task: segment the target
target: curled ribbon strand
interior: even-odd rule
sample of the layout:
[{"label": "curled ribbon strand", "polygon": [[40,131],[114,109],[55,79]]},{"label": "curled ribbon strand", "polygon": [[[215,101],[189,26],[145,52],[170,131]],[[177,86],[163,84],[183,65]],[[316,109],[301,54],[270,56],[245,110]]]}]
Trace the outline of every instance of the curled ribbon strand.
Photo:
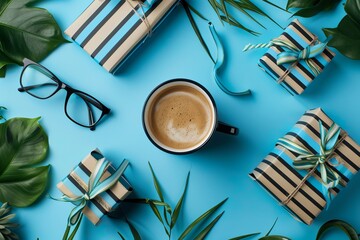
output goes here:
[{"label": "curled ribbon strand", "polygon": [[305,183],[308,178],[313,174],[318,167],[320,171],[321,179],[323,186],[323,194],[327,203],[326,208],[328,208],[331,202],[331,194],[330,190],[336,187],[340,182],[341,178],[330,166],[334,165],[329,161],[333,156],[335,150],[344,139],[348,135],[344,134],[339,140],[341,129],[337,124],[333,123],[329,130],[327,132],[321,122],[319,120],[320,136],[319,152],[315,154],[300,146],[292,141],[285,138],[280,138],[277,143],[277,144],[282,146],[291,151],[300,155],[294,160],[293,165],[295,169],[302,170],[308,170],[308,173],[297,186],[294,190],[281,204],[285,205],[292,199]]},{"label": "curled ribbon strand", "polygon": [[[68,239],[67,236],[69,234],[70,228],[74,227],[75,225],[79,225],[83,215],[82,211],[88,203],[90,201],[95,198],[102,193],[113,187],[122,175],[127,167],[129,163],[129,161],[125,159],[120,165],[118,169],[109,177],[102,181],[100,180],[106,172],[110,164],[103,156],[102,158],[98,160],[96,166],[94,170],[91,174],[88,183],[88,188],[86,192],[82,195],[73,197],[69,197],[64,195],[59,199],[51,198],[58,201],[67,202],[73,203],[75,206],[70,213],[68,218],[67,229],[63,238],[64,240]],[[72,234],[73,236],[76,227]]]},{"label": "curled ribbon strand", "polygon": [[214,26],[210,21],[209,24],[209,28],[216,45],[217,51],[215,64],[213,70],[213,77],[215,81],[220,88],[221,90],[230,95],[237,96],[252,94],[250,90],[248,90],[240,92],[235,92],[230,90],[223,84],[218,75],[219,70],[223,64],[225,55],[223,46],[217,33]]}]

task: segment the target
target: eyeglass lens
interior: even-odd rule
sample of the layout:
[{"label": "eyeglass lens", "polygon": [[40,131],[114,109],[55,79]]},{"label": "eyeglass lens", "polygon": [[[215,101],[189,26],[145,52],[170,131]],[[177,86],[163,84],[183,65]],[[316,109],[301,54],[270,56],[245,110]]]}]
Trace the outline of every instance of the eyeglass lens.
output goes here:
[{"label": "eyeglass lens", "polygon": [[95,123],[99,121],[102,115],[102,111],[98,104],[97,100],[86,94],[80,92],[76,92],[71,94],[67,102],[66,107],[66,112],[69,117],[74,121],[82,125],[87,126],[91,126],[95,124]]},{"label": "eyeglass lens", "polygon": [[42,99],[50,97],[58,88],[58,83],[54,80],[53,79],[55,78],[53,74],[47,70],[37,65],[32,64],[27,66],[25,70],[23,72],[21,80],[22,86],[25,91],[34,96]]}]

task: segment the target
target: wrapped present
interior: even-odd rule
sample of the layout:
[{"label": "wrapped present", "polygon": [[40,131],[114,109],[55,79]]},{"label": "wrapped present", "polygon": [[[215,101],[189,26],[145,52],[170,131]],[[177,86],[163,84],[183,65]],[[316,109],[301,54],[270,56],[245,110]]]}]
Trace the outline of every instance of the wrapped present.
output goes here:
[{"label": "wrapped present", "polygon": [[282,138],[280,138],[275,147],[254,170],[249,176],[255,180],[262,186],[282,205],[296,218],[307,224],[311,224],[316,217],[320,214],[323,209],[328,207],[331,201],[347,184],[357,172],[360,167],[360,146],[343,130],[337,125],[319,108],[306,112],[289,132]]},{"label": "wrapped present", "polygon": [[70,37],[74,40],[103,67],[109,72],[114,73],[130,56],[156,29],[159,25],[177,4],[178,0],[94,0],[88,7],[72,24],[65,32]]},{"label": "wrapped present", "polygon": [[132,188],[124,176],[122,175],[127,165],[126,159],[117,170],[107,162],[99,150],[97,148],[88,155],[72,170],[70,174],[57,184],[58,189],[64,194],[62,198],[57,200],[74,203],[75,207],[69,217],[69,224],[74,226],[77,221],[78,223],[80,213],[85,215],[95,226],[101,219],[105,215],[114,208],[132,192]]},{"label": "wrapped present", "polygon": [[261,57],[258,63],[259,67],[267,73],[289,92],[293,95],[301,94],[308,86],[323,70],[333,58],[336,55],[326,47],[327,40],[323,43],[319,41],[317,37],[306,29],[297,19],[294,19],[279,37],[266,44],[247,45],[244,49],[244,51],[256,48],[269,48],[267,52]]}]

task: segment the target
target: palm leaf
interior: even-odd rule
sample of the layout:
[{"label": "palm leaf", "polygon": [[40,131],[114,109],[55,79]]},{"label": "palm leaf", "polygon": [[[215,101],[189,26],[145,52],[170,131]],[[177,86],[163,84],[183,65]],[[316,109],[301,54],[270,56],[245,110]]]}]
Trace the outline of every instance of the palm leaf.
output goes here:
[{"label": "palm leaf", "polygon": [[170,229],[172,229],[175,225],[177,221],[178,217],[182,207],[184,199],[187,189],[189,180],[190,172],[189,172],[187,176],[185,185],[183,193],[178,202],[176,206],[172,215],[171,220]]},{"label": "palm leaf", "polygon": [[201,240],[205,239],[205,238],[215,225],[222,216],[224,213],[224,211],[218,215],[214,220],[199,233],[194,239],[195,240]]},{"label": "palm leaf", "polygon": [[184,8],[190,22],[192,27],[196,34],[201,44],[208,55],[214,64],[215,64],[215,61],[211,54],[209,49],[203,38],[197,25],[190,11],[190,9],[186,1],[181,1],[182,5]]},{"label": "palm leaf", "polygon": [[134,239],[135,240],[141,240],[141,237],[139,233],[132,223],[131,223],[127,218],[126,221],[129,226],[131,232]]},{"label": "palm leaf", "polygon": [[196,226],[204,220],[206,219],[218,209],[226,202],[228,198],[226,198],[221,202],[216,205],[204,213],[189,225],[185,230],[180,236],[178,239],[179,240],[183,240]]}]

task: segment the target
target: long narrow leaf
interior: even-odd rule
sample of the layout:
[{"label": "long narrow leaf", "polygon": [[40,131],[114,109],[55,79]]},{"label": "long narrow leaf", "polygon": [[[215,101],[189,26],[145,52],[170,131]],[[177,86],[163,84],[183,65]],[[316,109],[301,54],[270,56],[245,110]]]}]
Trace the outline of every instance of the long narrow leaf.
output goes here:
[{"label": "long narrow leaf", "polygon": [[201,240],[205,239],[205,238],[209,233],[218,221],[222,216],[224,213],[224,211],[218,215],[214,220],[199,233],[194,239],[195,240]]},{"label": "long narrow leaf", "polygon": [[281,7],[273,3],[268,0],[262,0],[268,4],[272,5],[272,6],[284,11],[288,13],[291,13],[286,9]]},{"label": "long narrow leaf", "polygon": [[132,235],[134,239],[135,240],[141,240],[141,237],[139,233],[132,223],[127,219],[126,220],[127,224],[128,224],[131,231]]},{"label": "long narrow leaf", "polygon": [[221,14],[217,6],[217,1],[215,0],[208,0],[208,1],[213,8],[219,19],[220,21],[221,19]]},{"label": "long narrow leaf", "polygon": [[197,25],[194,19],[186,2],[182,0],[183,6],[190,22],[192,27],[196,34],[201,44],[208,55],[214,64],[215,64],[215,61],[211,54],[209,49],[203,38]]},{"label": "long narrow leaf", "polygon": [[158,206],[162,206],[170,209],[171,212],[171,208],[170,205],[164,202],[156,200],[150,199],[125,199],[124,202],[134,203],[143,204],[149,204],[151,201],[154,205]]},{"label": "long narrow leaf", "polygon": [[160,213],[156,206],[151,202],[149,202],[149,205],[153,211],[156,216],[162,224],[167,235],[170,236],[170,234],[168,230],[165,225]]},{"label": "long narrow leaf", "polygon": [[261,234],[259,232],[257,233],[248,234],[241,236],[235,237],[228,240],[239,240],[243,239],[257,235]]},{"label": "long narrow leaf", "polygon": [[216,205],[204,213],[189,225],[185,230],[180,236],[178,239],[179,240],[183,240],[196,226],[204,220],[206,219],[218,209],[226,202],[228,198],[226,198],[221,202]]},{"label": "long narrow leaf", "polygon": [[158,195],[161,201],[164,202],[164,198],[162,193],[161,188],[156,176],[150,163],[151,162],[148,162],[152,175],[153,179],[153,182]]},{"label": "long narrow leaf", "polygon": [[195,13],[197,16],[206,21],[209,22],[209,20],[205,17],[196,9],[190,4],[189,3],[184,1],[185,3],[191,11]]},{"label": "long narrow leaf", "polygon": [[119,236],[120,236],[122,240],[126,240],[124,236],[119,232],[117,232]]},{"label": "long narrow leaf", "polygon": [[190,171],[187,176],[185,185],[184,190],[176,206],[172,215],[171,220],[170,229],[172,229],[175,225],[177,221],[178,217],[182,207],[184,199],[188,186],[189,179],[190,175]]},{"label": "long narrow leaf", "polygon": [[272,226],[265,236],[269,236],[269,235],[272,231],[277,222],[278,218],[276,218],[276,219]]}]

